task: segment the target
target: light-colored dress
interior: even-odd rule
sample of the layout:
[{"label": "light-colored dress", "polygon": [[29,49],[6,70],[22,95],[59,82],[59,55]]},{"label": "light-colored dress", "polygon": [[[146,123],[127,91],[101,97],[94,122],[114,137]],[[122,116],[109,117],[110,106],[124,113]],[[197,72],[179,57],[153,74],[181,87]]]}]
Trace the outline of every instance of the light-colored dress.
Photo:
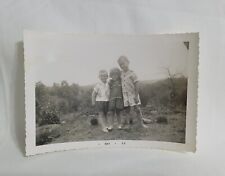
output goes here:
[{"label": "light-colored dress", "polygon": [[135,103],[135,83],[138,82],[138,78],[136,74],[131,70],[129,70],[126,72],[122,71],[121,75],[122,87],[123,97],[124,103],[124,107],[133,106],[141,104],[141,102],[138,94],[138,103]]}]

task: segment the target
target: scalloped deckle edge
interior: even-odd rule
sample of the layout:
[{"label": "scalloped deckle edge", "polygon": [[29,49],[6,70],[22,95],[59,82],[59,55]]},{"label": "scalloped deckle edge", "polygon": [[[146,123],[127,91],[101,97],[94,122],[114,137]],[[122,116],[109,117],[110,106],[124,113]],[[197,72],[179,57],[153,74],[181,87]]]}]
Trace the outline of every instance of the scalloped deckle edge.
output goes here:
[{"label": "scalloped deckle edge", "polygon": [[[198,78],[199,74],[198,70],[199,66],[199,33],[195,32],[185,33],[161,34],[141,34],[135,35],[113,34],[88,34],[50,33],[30,31],[24,31],[24,55],[25,85],[25,105],[26,119],[25,123],[26,129],[26,156],[58,151],[64,151],[74,149],[90,149],[111,148],[109,149],[118,148],[125,148],[123,149],[133,148],[154,149],[167,150],[181,152],[196,152],[197,120],[198,92]],[[36,62],[32,57],[32,50],[37,48],[33,48],[33,42],[38,39],[42,40],[46,38],[55,38],[59,37],[62,39],[69,36],[78,37],[79,39],[84,38],[94,38],[96,39],[120,37],[122,41],[124,37],[150,37],[148,36],[157,37],[163,37],[167,38],[180,37],[184,41],[189,41],[183,44],[188,48],[189,52],[188,61],[188,83],[187,102],[186,123],[185,142],[184,144],[171,142],[157,141],[135,140],[112,140],[90,141],[84,141],[70,142],[51,144],[36,146],[36,135],[35,112],[35,75],[34,70]]]}]

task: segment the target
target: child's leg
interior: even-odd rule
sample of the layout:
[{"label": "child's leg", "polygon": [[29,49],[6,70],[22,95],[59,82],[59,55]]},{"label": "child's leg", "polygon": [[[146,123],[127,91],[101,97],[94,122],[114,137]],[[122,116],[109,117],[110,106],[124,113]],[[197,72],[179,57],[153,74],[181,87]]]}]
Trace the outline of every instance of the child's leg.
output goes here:
[{"label": "child's leg", "polygon": [[126,124],[126,122],[127,114],[126,109],[124,109],[120,111],[120,122],[122,123],[120,123],[122,127]]},{"label": "child's leg", "polygon": [[98,118],[102,128],[103,133],[104,132],[108,132],[107,128],[106,127],[106,119],[104,113],[105,112],[99,112]]},{"label": "child's leg", "polygon": [[114,119],[116,107],[116,99],[111,99],[109,102],[109,117],[108,115],[109,124],[108,129],[111,130],[113,129]]},{"label": "child's leg", "polygon": [[136,115],[136,113],[133,106],[132,108],[131,106],[130,111],[128,118],[128,124],[133,124],[134,119]]},{"label": "child's leg", "polygon": [[110,110],[108,113],[108,127],[106,127],[110,130],[114,129],[113,128],[114,116],[114,112]]},{"label": "child's leg", "polygon": [[133,119],[135,118],[136,114],[135,109],[134,111],[134,106],[130,106],[130,109],[128,117],[128,123],[129,125],[133,123]]},{"label": "child's leg", "polygon": [[121,127],[128,128],[129,128],[130,125],[129,124],[130,117],[132,116],[131,109],[130,105],[129,107],[125,107],[122,111],[122,117],[121,115],[121,111],[119,111],[120,113],[119,112],[119,117],[117,117],[121,119],[120,120]]},{"label": "child's leg", "polygon": [[116,113],[117,118],[118,128],[121,129],[122,127],[121,115],[120,110],[117,110]]},{"label": "child's leg", "polygon": [[129,107],[125,107],[122,111],[121,109],[120,115],[121,119],[121,124],[122,126],[126,126],[128,123],[128,121],[130,109]]}]

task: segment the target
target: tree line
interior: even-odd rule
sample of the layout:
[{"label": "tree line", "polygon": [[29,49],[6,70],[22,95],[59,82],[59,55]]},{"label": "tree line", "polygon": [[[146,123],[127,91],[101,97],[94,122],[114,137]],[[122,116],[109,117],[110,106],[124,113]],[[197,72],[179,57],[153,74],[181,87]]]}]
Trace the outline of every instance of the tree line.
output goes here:
[{"label": "tree line", "polygon": [[[91,106],[91,95],[94,85],[85,86],[81,86],[74,83],[69,85],[67,81],[63,81],[60,83],[55,83],[51,86],[47,86],[41,82],[37,82],[35,88],[36,120],[37,126],[41,126],[47,124],[51,124],[60,123],[60,116],[70,113],[82,113],[88,115],[94,114],[95,112],[94,107]],[[171,81],[171,77],[153,83],[149,81],[144,81],[140,82],[140,96],[143,107],[150,105],[156,109],[160,107],[173,108],[179,106],[186,109],[187,95],[187,78],[183,77],[175,78]]]}]

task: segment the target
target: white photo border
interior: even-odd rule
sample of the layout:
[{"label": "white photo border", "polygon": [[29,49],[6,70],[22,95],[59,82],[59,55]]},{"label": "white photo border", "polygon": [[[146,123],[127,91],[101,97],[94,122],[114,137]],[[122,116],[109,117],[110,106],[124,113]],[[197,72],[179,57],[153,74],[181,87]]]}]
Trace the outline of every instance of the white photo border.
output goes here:
[{"label": "white photo border", "polygon": [[[186,33],[164,34],[146,34],[146,36],[153,35],[162,35],[169,38],[178,36],[182,37],[182,41],[189,41],[190,43],[189,47],[188,68],[188,78],[187,101],[186,124],[185,140],[185,144],[179,143],[156,141],[134,140],[113,140],[93,141],[71,142],[44,145],[36,146],[36,135],[35,112],[35,82],[33,78],[33,71],[30,69],[32,64],[28,56],[29,54],[27,49],[34,38],[40,36],[48,36],[52,35],[53,38],[56,35],[68,35],[68,34],[58,33],[50,33],[30,31],[24,31],[24,57],[25,79],[25,99],[26,127],[26,137],[25,141],[26,145],[26,156],[50,152],[70,150],[71,149],[81,149],[104,148],[143,148],[168,150],[182,152],[195,152],[196,150],[197,119],[197,106],[198,84],[199,41],[199,33]],[[116,35],[125,35],[127,34],[87,34],[90,36],[94,35],[96,37],[100,36],[104,37]],[[69,34],[70,35],[86,35],[84,34]],[[133,36],[138,36],[141,34],[138,34]],[[132,36],[134,35],[126,35],[128,36]]]}]

